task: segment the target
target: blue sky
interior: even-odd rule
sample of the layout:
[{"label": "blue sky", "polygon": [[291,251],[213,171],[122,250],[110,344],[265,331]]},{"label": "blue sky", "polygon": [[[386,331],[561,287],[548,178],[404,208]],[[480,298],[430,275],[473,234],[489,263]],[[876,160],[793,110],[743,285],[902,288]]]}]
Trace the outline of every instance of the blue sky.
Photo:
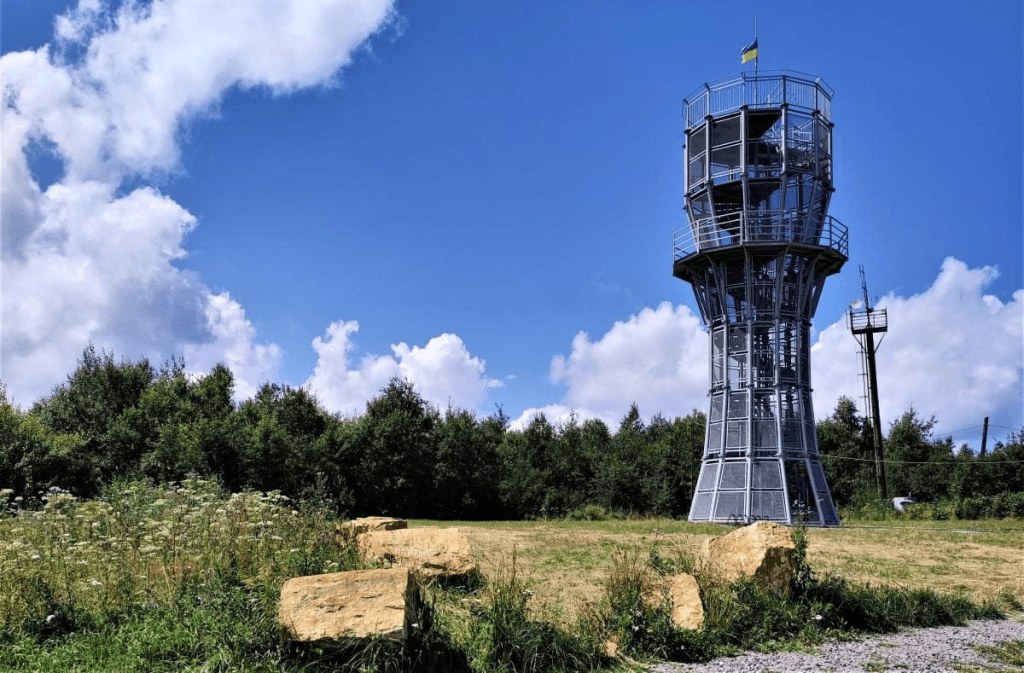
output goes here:
[{"label": "blue sky", "polygon": [[846,331],[842,312],[861,291],[857,265],[864,265],[873,297],[889,308],[891,331],[879,351],[883,417],[891,421],[911,405],[959,441],[975,441],[982,417],[991,415],[996,437],[1022,425],[1022,257],[1022,16],[1019,2],[790,3],[770,11],[764,3],[594,2],[496,3],[278,0],[253,7],[225,0],[140,2],[5,0],[3,8],[4,146],[2,373],[14,401],[25,407],[63,379],[88,341],[127,357],[183,355],[197,373],[223,360],[236,372],[240,398],[265,379],[310,387],[330,410],[353,414],[393,374],[408,376],[429,400],[490,414],[497,404],[521,423],[539,408],[558,420],[571,410],[616,421],[637,400],[643,413],[683,414],[706,405],[707,347],[690,289],[671,275],[671,233],[687,223],[682,208],[682,98],[703,84],[735,74],[757,17],[761,70],[790,68],[820,76],[835,90],[835,193],[829,213],[850,227],[850,262],[827,286],[814,324],[821,339],[813,352],[816,414],[826,416],[840,394],[858,397],[856,343]]}]

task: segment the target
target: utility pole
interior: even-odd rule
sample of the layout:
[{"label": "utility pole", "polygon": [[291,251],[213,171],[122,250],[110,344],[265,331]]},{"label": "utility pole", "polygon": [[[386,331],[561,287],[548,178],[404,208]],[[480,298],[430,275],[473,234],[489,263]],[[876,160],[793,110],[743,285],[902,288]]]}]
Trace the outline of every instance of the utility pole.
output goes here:
[{"label": "utility pole", "polygon": [[989,417],[985,417],[983,425],[983,433],[980,452],[980,456],[986,456],[987,440],[988,429],[989,421]]},{"label": "utility pole", "polygon": [[879,310],[871,308],[863,266],[860,270],[864,301],[857,300],[853,301],[848,315],[850,329],[861,346],[863,374],[866,378],[866,393],[870,406],[870,420],[872,424],[876,471],[876,482],[880,500],[888,500],[882,438],[881,433],[877,375],[875,354],[881,342],[875,343],[874,334],[887,332],[887,318],[886,309]]}]

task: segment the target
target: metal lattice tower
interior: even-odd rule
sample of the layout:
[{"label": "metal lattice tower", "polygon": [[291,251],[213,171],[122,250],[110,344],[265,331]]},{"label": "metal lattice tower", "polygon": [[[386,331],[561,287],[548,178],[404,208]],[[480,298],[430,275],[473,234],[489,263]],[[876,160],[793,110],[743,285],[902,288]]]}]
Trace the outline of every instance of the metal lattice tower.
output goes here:
[{"label": "metal lattice tower", "polygon": [[883,446],[881,434],[877,374],[875,358],[877,348],[881,343],[881,338],[876,345],[874,338],[874,334],[885,334],[887,330],[887,309],[876,309],[871,307],[863,266],[860,269],[864,301],[852,301],[848,317],[849,328],[861,346],[862,366],[862,377],[864,381],[864,397],[867,416],[871,423],[876,466],[876,480],[879,497],[883,501],[888,499]]},{"label": "metal lattice tower", "polygon": [[746,523],[761,519],[791,524],[801,518],[810,525],[839,526],[839,521],[821,463],[811,397],[809,330],[826,278],[839,271],[848,258],[847,228],[826,213],[833,190],[831,100],[833,92],[822,80],[801,74],[762,72],[703,87],[683,101],[686,126],[686,206],[690,225],[674,234],[673,275],[692,284],[699,308],[710,332],[710,404],[702,465],[689,516],[689,520]]}]

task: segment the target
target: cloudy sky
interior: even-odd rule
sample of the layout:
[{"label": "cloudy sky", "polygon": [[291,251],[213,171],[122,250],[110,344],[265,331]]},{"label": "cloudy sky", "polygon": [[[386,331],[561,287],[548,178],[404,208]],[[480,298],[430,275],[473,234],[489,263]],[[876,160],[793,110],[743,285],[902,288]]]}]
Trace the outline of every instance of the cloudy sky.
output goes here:
[{"label": "cloudy sky", "polygon": [[996,439],[1021,426],[1024,286],[1022,228],[1022,15],[1018,1],[795,3],[768,13],[763,3],[598,2],[391,2],[387,0],[4,0],[2,20],[2,311],[0,376],[14,402],[25,408],[65,379],[88,342],[127,358],[183,356],[194,373],[224,361],[235,373],[239,400],[267,380],[310,388],[330,410],[355,415],[392,376],[406,376],[432,402],[491,414],[497,406],[522,423],[538,410],[618,420],[635,400],[644,415],[675,415],[706,407],[707,341],[689,287],[671,275],[671,234],[683,225],[681,99],[699,86],[735,74],[757,10],[761,69],[792,69],[822,76],[834,89],[836,187],[830,213],[850,227],[851,258],[843,272],[829,281],[815,321],[813,376],[817,416],[828,416],[840,395],[860,398],[857,345],[845,326],[844,310],[860,293],[859,265],[866,270],[873,301],[889,309],[890,330],[878,354],[882,415],[889,422],[911,406],[957,440],[976,442],[983,416],[991,416]]}]

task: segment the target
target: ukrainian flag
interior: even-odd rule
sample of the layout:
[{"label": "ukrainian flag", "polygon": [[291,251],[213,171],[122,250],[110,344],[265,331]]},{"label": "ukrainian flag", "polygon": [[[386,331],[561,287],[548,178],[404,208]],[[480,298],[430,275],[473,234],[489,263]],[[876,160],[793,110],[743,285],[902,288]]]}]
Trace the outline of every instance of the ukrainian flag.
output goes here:
[{"label": "ukrainian flag", "polygon": [[743,49],[741,56],[741,64],[745,64],[758,57],[758,43],[756,38],[751,44]]}]

